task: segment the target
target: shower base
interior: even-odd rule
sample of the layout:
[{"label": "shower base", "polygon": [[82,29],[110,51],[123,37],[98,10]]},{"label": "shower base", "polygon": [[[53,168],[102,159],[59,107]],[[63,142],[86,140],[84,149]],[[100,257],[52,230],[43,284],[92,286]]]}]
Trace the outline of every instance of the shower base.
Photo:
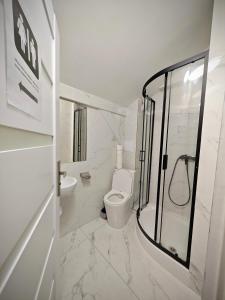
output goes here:
[{"label": "shower base", "polygon": [[[161,239],[161,245],[172,253],[177,255],[180,258],[185,261],[187,253],[187,242],[189,226],[188,219],[184,218],[173,212],[168,211],[164,213],[162,228]],[[139,221],[144,231],[148,234],[150,238],[154,239],[155,221],[155,207],[149,206],[142,210],[140,216]]]},{"label": "shower base", "polygon": [[[146,236],[146,233],[152,240],[154,236],[155,216],[155,207],[148,206],[142,210],[138,221],[136,227],[137,235],[141,244],[150,256],[154,259],[165,269],[185,285],[190,288],[196,293],[199,294],[199,290],[197,288],[192,276],[191,272],[181,264],[165,253],[151,242]],[[169,247],[174,247],[176,250],[180,258],[185,257],[186,253],[186,245],[183,236],[184,230],[188,230],[188,223],[181,219],[181,217],[176,214],[172,212],[167,212],[166,219],[168,220],[164,223],[164,227],[163,236],[164,238],[161,244],[169,250]],[[177,234],[177,229],[180,228],[179,234]],[[173,242],[171,245],[171,240]]]}]

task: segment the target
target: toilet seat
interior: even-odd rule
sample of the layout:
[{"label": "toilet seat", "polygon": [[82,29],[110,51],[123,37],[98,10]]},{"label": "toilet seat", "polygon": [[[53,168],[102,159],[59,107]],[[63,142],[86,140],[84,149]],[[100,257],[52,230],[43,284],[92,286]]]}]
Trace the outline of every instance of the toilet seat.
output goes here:
[{"label": "toilet seat", "polygon": [[118,229],[123,228],[126,224],[129,218],[131,213],[132,201],[133,188],[134,176],[134,171],[126,169],[117,169],[113,172],[112,185],[112,189],[105,195],[104,199],[104,203],[106,211],[108,224],[113,228]]},{"label": "toilet seat", "polygon": [[129,200],[130,196],[128,193],[119,191],[114,189],[113,189],[105,195],[104,200],[107,203],[112,206],[117,206],[121,205],[127,201]]}]

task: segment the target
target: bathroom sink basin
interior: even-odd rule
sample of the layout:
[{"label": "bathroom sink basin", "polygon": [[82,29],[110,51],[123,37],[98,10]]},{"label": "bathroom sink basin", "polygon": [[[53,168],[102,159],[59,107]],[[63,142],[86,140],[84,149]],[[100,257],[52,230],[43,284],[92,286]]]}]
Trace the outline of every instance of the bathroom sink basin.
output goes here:
[{"label": "bathroom sink basin", "polygon": [[71,194],[77,183],[77,179],[73,177],[67,176],[65,177],[61,176],[61,195],[64,196],[69,196]]}]

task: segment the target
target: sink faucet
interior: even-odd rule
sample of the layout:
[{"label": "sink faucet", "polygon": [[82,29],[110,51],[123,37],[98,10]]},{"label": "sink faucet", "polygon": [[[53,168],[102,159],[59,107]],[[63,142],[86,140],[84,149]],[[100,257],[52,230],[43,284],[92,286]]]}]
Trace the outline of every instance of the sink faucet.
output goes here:
[{"label": "sink faucet", "polygon": [[59,175],[63,175],[61,176],[66,177],[67,173],[66,171],[61,171],[60,170]]}]

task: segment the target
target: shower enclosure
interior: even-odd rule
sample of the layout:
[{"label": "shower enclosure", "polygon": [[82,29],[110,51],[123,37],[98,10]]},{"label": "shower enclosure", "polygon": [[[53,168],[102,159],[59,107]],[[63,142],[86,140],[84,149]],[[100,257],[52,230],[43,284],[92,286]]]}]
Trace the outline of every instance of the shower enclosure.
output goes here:
[{"label": "shower enclosure", "polygon": [[208,52],[205,52],[167,68],[157,73],[146,82],[143,88],[143,116],[142,147],[140,152],[141,172],[139,198],[139,208],[137,212],[138,225],[145,236],[150,242],[188,268],[190,263],[193,223],[194,219],[195,203],[202,124],[204,105],[206,75],[207,71]]}]

